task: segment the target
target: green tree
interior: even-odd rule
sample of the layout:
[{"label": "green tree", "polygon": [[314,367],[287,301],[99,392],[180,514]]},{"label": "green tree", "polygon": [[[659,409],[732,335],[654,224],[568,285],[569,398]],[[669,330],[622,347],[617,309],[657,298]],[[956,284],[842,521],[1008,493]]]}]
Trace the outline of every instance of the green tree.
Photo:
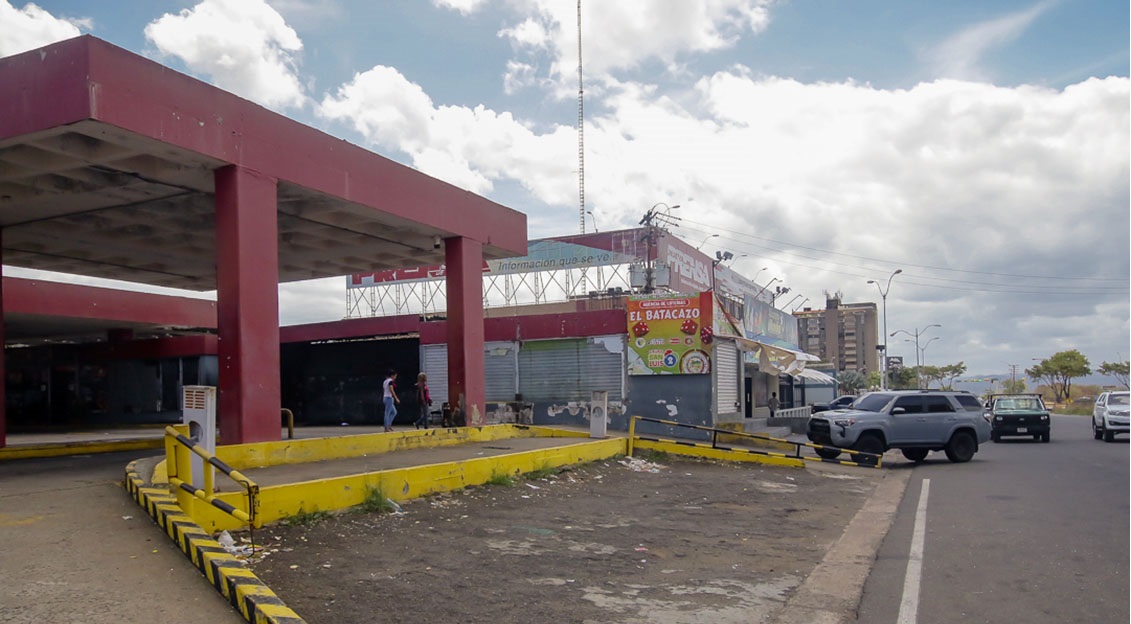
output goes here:
[{"label": "green tree", "polygon": [[942,373],[940,368],[935,366],[924,365],[917,368],[917,375],[920,388],[928,388],[937,387],[939,381],[943,378]]},{"label": "green tree", "polygon": [[1027,385],[1024,379],[1008,379],[1002,381],[1002,392],[1008,394],[1018,394],[1027,392]]},{"label": "green tree", "polygon": [[854,370],[846,370],[838,373],[837,378],[838,383],[841,393],[846,394],[855,394],[867,387],[868,381],[868,376],[864,373]]},{"label": "green tree", "polygon": [[888,387],[892,389],[910,389],[915,388],[917,382],[916,371],[915,367],[897,367],[889,370],[889,380]]},{"label": "green tree", "polygon": [[941,379],[947,380],[942,386],[943,389],[953,390],[955,381],[961,375],[965,374],[967,368],[963,361],[955,364],[949,364],[940,368]]},{"label": "green tree", "polygon": [[1069,399],[1071,395],[1071,382],[1074,378],[1086,376],[1092,372],[1088,359],[1076,349],[1059,352],[1047,359],[1043,360],[1037,365],[1026,370],[1027,375],[1036,380],[1046,380],[1054,395],[1054,402],[1058,403]]},{"label": "green tree", "polygon": [[1129,388],[1129,372],[1131,372],[1131,362],[1126,361],[1114,363],[1103,362],[1097,372],[1104,375],[1115,377],[1125,388]]}]

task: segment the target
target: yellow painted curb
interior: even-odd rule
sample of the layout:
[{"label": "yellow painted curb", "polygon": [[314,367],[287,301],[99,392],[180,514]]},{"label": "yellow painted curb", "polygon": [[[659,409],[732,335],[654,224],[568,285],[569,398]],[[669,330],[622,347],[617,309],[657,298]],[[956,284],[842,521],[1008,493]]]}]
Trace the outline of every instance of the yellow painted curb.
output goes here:
[{"label": "yellow painted curb", "polygon": [[[342,510],[361,505],[373,489],[380,489],[386,498],[403,501],[442,492],[485,484],[497,475],[515,476],[523,473],[604,459],[626,453],[627,440],[622,437],[600,440],[582,440],[566,446],[518,452],[510,454],[399,468],[260,488],[257,499],[256,525],[261,526],[305,512]],[[193,498],[184,498],[185,510],[200,526],[210,531],[242,529],[244,525],[207,502]],[[216,497],[233,506],[243,508],[246,504],[246,497],[242,491],[219,493]]]},{"label": "yellow painted curb", "polygon": [[791,467],[804,467],[804,460],[778,453],[753,449],[718,449],[696,443],[637,438],[634,442],[634,449],[646,449],[673,454],[725,461],[732,461],[749,462]]}]

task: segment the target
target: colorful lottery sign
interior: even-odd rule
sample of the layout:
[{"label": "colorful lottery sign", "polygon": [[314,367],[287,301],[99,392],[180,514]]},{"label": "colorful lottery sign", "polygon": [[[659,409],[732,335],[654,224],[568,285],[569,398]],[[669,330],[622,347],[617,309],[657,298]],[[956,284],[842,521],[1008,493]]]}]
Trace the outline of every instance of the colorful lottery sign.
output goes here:
[{"label": "colorful lottery sign", "polygon": [[628,344],[628,374],[633,375],[680,374],[709,374],[711,369],[710,346],[713,340],[712,305],[710,291],[688,295],[666,296],[631,296],[627,302]]}]

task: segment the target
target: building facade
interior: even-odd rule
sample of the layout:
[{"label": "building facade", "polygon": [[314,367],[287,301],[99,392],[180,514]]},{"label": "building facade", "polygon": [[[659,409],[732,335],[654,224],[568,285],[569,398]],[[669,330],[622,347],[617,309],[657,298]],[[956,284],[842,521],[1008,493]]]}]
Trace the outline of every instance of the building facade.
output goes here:
[{"label": "building facade", "polygon": [[806,308],[793,314],[797,318],[800,346],[804,351],[819,356],[822,362],[830,364],[838,371],[855,370],[866,374],[880,370],[878,324],[877,308],[875,303],[844,303],[838,294],[827,296],[825,309]]}]

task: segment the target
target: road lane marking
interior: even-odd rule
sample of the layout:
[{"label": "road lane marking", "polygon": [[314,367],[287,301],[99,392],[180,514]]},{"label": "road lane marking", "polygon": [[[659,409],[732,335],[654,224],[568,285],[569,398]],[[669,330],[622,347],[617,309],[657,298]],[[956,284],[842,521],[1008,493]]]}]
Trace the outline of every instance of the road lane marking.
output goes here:
[{"label": "road lane marking", "polygon": [[916,624],[920,590],[925,534],[926,513],[929,491],[930,479],[924,479],[916,512],[915,520],[904,583],[903,594],[901,601],[897,624]]}]

